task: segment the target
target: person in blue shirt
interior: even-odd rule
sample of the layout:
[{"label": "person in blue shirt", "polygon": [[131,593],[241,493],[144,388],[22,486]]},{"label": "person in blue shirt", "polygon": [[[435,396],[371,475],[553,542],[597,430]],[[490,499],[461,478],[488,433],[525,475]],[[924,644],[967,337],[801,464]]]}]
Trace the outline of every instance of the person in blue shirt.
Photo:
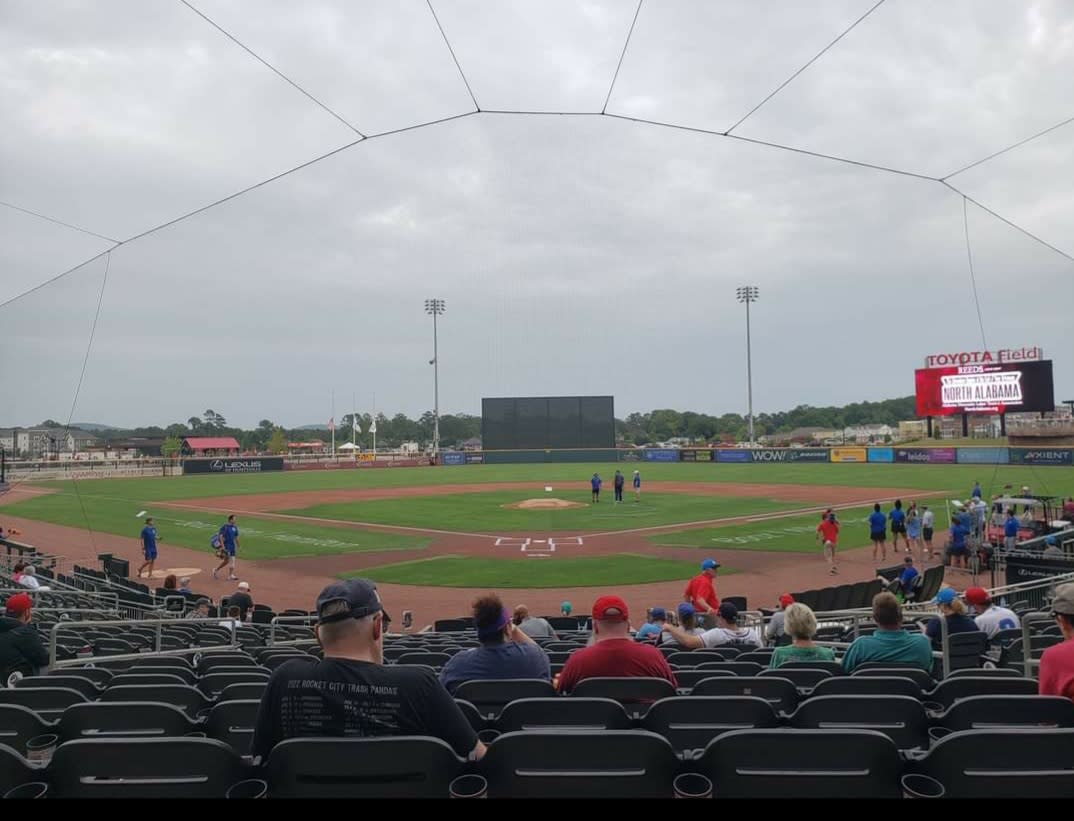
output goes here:
[{"label": "person in blue shirt", "polygon": [[950,531],[951,542],[948,551],[951,557],[951,566],[965,569],[967,565],[968,549],[966,540],[971,531],[961,521],[956,519],[951,526]]},{"label": "person in blue shirt", "polygon": [[873,513],[869,515],[870,537],[873,544],[873,561],[877,561],[879,552],[881,561],[886,559],[886,536],[885,532],[887,519],[881,511],[881,507],[879,503],[875,503]]},{"label": "person in blue shirt", "polygon": [[649,617],[649,621],[641,626],[635,633],[635,639],[638,641],[647,641],[659,643],[661,634],[663,632],[666,621],[666,612],[664,608],[660,607],[655,607],[650,610]]},{"label": "person in blue shirt", "polygon": [[599,495],[602,483],[601,479],[597,473],[594,473],[591,481],[592,503],[599,503]]},{"label": "person in blue shirt", "polygon": [[453,695],[461,683],[475,680],[530,679],[551,680],[549,657],[533,640],[519,629],[497,595],[489,594],[474,601],[472,609],[478,639],[482,646],[457,652],[443,667],[439,676],[441,684]]},{"label": "person in blue shirt", "polygon": [[910,553],[910,545],[907,537],[905,520],[906,515],[903,509],[901,500],[895,500],[893,509],[889,515],[893,539],[893,550],[898,550],[898,539],[900,535],[903,537],[906,552]]},{"label": "person in blue shirt", "polygon": [[152,578],[154,564],[157,557],[157,544],[158,538],[157,531],[153,523],[153,517],[146,517],[145,524],[141,532],[140,537],[145,561],[137,571],[136,577],[140,578],[144,569],[145,571],[148,567],[147,578]]},{"label": "person in blue shirt", "polygon": [[228,580],[237,580],[236,569],[236,558],[239,545],[239,529],[235,523],[235,515],[231,514],[219,531],[220,540],[223,546],[224,553],[220,564],[212,570],[212,577],[216,580],[218,572],[226,566],[230,566]]},{"label": "person in blue shirt", "polygon": [[632,482],[636,503],[640,502],[641,482],[640,471],[636,468],[633,472]]},{"label": "person in blue shirt", "polygon": [[903,601],[907,601],[911,598],[915,581],[919,575],[919,571],[913,565],[913,555],[904,557],[904,566],[897,579],[898,585],[903,597]]},{"label": "person in blue shirt", "polygon": [[979,482],[975,482],[975,483],[971,492],[971,498],[979,499],[982,498],[982,490]]},{"label": "person in blue shirt", "polygon": [[1009,551],[1015,549],[1017,544],[1020,523],[1014,512],[1014,508],[1009,508],[1004,522],[1004,548]]}]

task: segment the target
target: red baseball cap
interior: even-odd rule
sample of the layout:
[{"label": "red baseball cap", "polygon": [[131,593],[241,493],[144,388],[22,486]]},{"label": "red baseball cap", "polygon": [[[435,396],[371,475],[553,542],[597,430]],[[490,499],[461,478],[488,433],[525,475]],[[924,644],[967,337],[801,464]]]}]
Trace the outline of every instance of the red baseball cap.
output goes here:
[{"label": "red baseball cap", "polygon": [[16,593],[6,599],[5,609],[8,614],[17,616],[32,608],[32,599],[27,593]]},{"label": "red baseball cap", "polygon": [[597,599],[593,606],[592,613],[592,618],[596,621],[618,622],[627,621],[629,617],[627,605],[619,596],[607,595]]},{"label": "red baseball cap", "polygon": [[786,593],[781,595],[780,595],[778,600],[781,607],[785,608],[796,602],[792,595]]},{"label": "red baseball cap", "polygon": [[972,587],[965,590],[964,597],[967,602],[974,605],[982,605],[989,601],[990,597],[986,590],[980,587]]}]

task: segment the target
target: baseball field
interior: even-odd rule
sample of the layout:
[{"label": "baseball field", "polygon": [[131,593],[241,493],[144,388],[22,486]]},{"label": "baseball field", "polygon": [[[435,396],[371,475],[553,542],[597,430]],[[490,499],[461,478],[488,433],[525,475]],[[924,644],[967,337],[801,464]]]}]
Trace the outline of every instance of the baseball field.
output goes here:
[{"label": "baseball field", "polygon": [[[323,578],[360,574],[384,583],[449,588],[577,588],[669,582],[691,576],[701,558],[716,555],[723,575],[785,566],[790,554],[818,554],[813,533],[820,511],[830,506],[840,511],[842,552],[869,544],[865,518],[875,500],[888,509],[895,498],[935,507],[938,528],[946,524],[944,499],[966,498],[977,480],[987,494],[1027,484],[1036,493],[1070,495],[1074,490],[1074,472],[1064,468],[866,464],[656,464],[620,465],[628,481],[623,504],[615,504],[611,487],[616,464],[479,465],[190,477],[94,480],[25,484],[7,495],[0,510],[5,520],[45,523],[104,537],[124,537],[136,558],[142,511],[153,517],[161,539],[162,566],[173,547],[203,553],[202,565],[212,565],[208,542],[227,514],[236,513],[241,533],[240,557],[245,563]],[[594,471],[605,481],[599,504],[591,502],[589,480]],[[642,492],[637,502],[629,484],[634,466],[641,470]]]}]

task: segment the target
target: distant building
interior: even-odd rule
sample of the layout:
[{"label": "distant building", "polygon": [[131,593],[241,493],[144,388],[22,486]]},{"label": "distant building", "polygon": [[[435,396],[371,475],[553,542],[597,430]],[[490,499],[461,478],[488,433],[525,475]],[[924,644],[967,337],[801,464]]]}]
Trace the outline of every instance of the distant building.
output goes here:
[{"label": "distant building", "polygon": [[67,433],[65,441],[65,450],[72,453],[76,453],[92,449],[98,444],[99,440],[97,436],[91,433],[75,428],[71,428]]},{"label": "distant building", "polygon": [[63,428],[20,428],[15,430],[15,445],[14,449],[21,457],[34,459],[44,457],[50,454],[57,454],[66,447],[65,434]]},{"label": "distant building", "polygon": [[924,420],[903,420],[898,422],[897,431],[897,435],[900,440],[907,441],[911,441],[927,437],[927,422]]},{"label": "distant building", "polygon": [[210,457],[217,456],[238,456],[240,451],[239,442],[233,437],[185,437],[183,441],[182,455]]},{"label": "distant building", "polygon": [[458,445],[459,449],[465,451],[479,451],[482,447],[482,441],[480,437],[474,437],[461,441]]},{"label": "distant building", "polygon": [[302,442],[287,442],[288,452],[293,454],[314,453],[323,453],[327,451],[325,443],[319,439]]}]

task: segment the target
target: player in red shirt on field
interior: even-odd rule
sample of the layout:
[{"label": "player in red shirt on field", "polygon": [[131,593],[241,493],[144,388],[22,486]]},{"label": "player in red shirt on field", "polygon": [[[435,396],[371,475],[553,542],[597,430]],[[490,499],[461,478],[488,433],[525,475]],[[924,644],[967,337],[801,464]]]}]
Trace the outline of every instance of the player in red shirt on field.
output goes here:
[{"label": "player in red shirt on field", "polygon": [[707,625],[711,627],[708,621],[718,608],[720,603],[714,588],[714,580],[719,563],[712,559],[706,559],[701,564],[701,573],[691,579],[684,590],[684,600],[692,604],[696,612],[704,618]]},{"label": "player in red shirt on field", "polygon": [[664,678],[677,688],[677,682],[669,665],[659,650],[653,645],[635,642],[629,635],[629,618],[626,603],[618,596],[608,595],[596,599],[592,611],[594,642],[591,646],[572,652],[559,677],[558,686],[561,692],[569,693],[582,679],[596,677],[649,677]]},{"label": "player in red shirt on field", "polygon": [[828,561],[830,568],[829,572],[833,575],[838,573],[835,558],[839,527],[833,512],[819,523],[816,529],[816,540],[823,543],[824,556]]}]

